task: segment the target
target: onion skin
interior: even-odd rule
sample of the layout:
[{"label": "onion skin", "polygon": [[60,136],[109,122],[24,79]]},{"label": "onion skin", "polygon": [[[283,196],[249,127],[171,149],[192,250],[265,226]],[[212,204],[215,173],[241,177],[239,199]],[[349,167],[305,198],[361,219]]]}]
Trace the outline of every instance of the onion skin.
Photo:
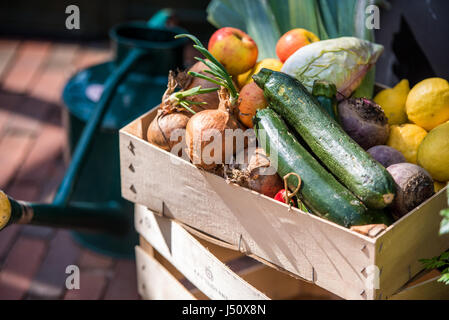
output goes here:
[{"label": "onion skin", "polygon": [[153,120],[150,124],[147,131],[147,141],[156,146],[162,149],[170,152],[174,146],[182,141],[182,136],[175,134],[180,137],[175,141],[171,141],[171,136],[173,132],[178,129],[185,129],[190,118],[191,113],[185,112],[174,112],[163,115],[160,111],[158,114]]},{"label": "onion skin", "polygon": [[[225,164],[230,162],[232,155],[241,150],[236,150],[237,146],[244,149],[247,140],[242,144],[235,143],[235,138],[231,138],[226,139],[226,130],[231,130],[242,129],[242,125],[237,121],[234,115],[235,107],[231,105],[229,94],[226,88],[222,87],[219,91],[220,104],[218,109],[214,110],[205,110],[197,113],[191,117],[187,124],[186,131],[186,142],[188,154],[193,164],[200,168],[207,170],[213,170],[220,164]],[[219,145],[217,142],[209,146],[214,140],[216,135],[220,136],[222,149],[219,155],[215,154],[215,150]]]},{"label": "onion skin", "polygon": [[406,163],[400,163],[389,166],[387,169],[392,176],[396,183],[397,191],[395,198],[390,208],[393,215],[396,219],[398,219],[405,215],[429,198],[434,195],[434,185],[433,180],[428,172],[424,169],[414,164]]},{"label": "onion skin", "polygon": [[405,158],[402,154],[402,153],[395,149],[391,147],[384,145],[378,145],[380,146],[375,146],[366,151],[374,158],[374,159],[380,163],[386,168],[394,164],[407,162]]},{"label": "onion skin", "polygon": [[[219,164],[223,164],[227,162],[226,156],[232,156],[235,152],[235,144],[226,143],[225,132],[226,129],[237,129],[238,126],[234,118],[226,111],[221,110],[205,110],[197,113],[188,121],[186,129],[186,143],[189,156],[194,165],[206,170],[212,170]],[[219,133],[222,140],[222,150],[221,155],[215,155],[215,149],[212,149],[210,154],[204,154],[204,150],[214,139],[213,135],[215,131],[218,135]]]},{"label": "onion skin", "polygon": [[366,150],[377,145],[382,145],[386,143],[389,135],[389,129],[388,120],[380,106],[370,100],[363,98],[356,99],[350,99],[344,100],[338,104],[338,115],[339,121],[342,127],[349,136],[357,142],[360,146]]}]

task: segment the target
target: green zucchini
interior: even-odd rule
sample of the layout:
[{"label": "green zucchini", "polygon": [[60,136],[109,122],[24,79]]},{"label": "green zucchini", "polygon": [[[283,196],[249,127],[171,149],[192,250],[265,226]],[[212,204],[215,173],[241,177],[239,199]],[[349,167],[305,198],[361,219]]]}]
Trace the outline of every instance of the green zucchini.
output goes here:
[{"label": "green zucchini", "polygon": [[337,110],[336,103],[336,96],[337,90],[335,85],[331,83],[325,81],[319,80],[315,80],[312,91],[312,94],[331,117],[335,120],[337,119],[336,115]]},{"label": "green zucchini", "polygon": [[[283,120],[270,108],[258,110],[254,119],[256,135],[260,146],[264,148],[272,163],[277,164],[277,172],[282,177],[291,172],[297,173],[301,178],[302,182],[298,197],[312,212],[322,217],[346,227],[369,224],[373,223],[373,218],[364,204],[339,182],[326,170],[318,162],[297,140],[289,131]],[[289,189],[295,189],[298,182],[296,176],[291,176],[288,180]]]},{"label": "green zucchini", "polygon": [[259,73],[253,76],[254,81],[264,90],[264,94],[272,108],[291,126],[297,131],[313,152],[335,176],[369,208],[380,209],[384,208],[393,201],[395,193],[395,185],[391,176],[382,165],[377,162],[343,131],[336,121],[332,120],[315,99],[299,81],[286,74],[266,69],[262,69]]}]

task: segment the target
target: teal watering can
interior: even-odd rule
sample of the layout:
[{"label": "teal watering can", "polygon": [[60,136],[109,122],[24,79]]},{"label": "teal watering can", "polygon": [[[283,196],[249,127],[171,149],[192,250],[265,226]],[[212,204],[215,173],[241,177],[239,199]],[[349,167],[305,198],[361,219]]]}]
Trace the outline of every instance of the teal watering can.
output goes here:
[{"label": "teal watering can", "polygon": [[33,203],[15,200],[0,191],[0,229],[14,223],[40,225],[75,229],[74,236],[77,241],[104,254],[120,257],[131,257],[138,237],[133,229],[133,205],[122,198],[120,191],[120,174],[118,130],[154,106],[158,105],[166,88],[168,71],[183,67],[183,48],[187,39],[174,39],[175,34],[186,33],[184,29],[163,27],[170,12],[165,10],[158,13],[148,22],[130,22],[114,26],[110,32],[115,54],[114,60],[85,69],[72,77],[67,83],[63,93],[63,99],[66,106],[67,130],[71,161],[54,199],[52,204]]}]

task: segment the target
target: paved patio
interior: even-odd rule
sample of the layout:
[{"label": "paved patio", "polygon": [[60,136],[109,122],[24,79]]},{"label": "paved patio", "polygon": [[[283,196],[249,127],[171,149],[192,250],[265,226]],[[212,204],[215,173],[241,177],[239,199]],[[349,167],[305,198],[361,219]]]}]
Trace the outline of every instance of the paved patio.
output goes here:
[{"label": "paved patio", "polygon": [[[60,96],[65,83],[71,75],[81,68],[110,59],[110,51],[106,45],[83,45],[45,42],[39,41],[0,39],[0,188],[16,199],[32,201],[50,202],[65,170],[63,152],[66,143],[64,130],[62,126],[62,105]],[[0,299],[137,299],[135,261],[112,259],[78,246],[72,239],[69,231],[42,227],[13,225],[0,232]],[[80,266],[81,276],[80,290],[66,290],[65,285],[66,278],[65,269],[70,263]]]}]

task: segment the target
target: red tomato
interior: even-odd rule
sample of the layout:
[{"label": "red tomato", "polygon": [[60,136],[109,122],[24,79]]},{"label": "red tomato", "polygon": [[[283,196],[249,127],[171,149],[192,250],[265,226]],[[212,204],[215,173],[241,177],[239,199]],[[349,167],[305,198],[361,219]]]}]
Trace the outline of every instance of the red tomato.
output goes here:
[{"label": "red tomato", "polygon": [[[274,199],[283,203],[287,203],[285,201],[285,195],[286,191],[285,189],[281,189],[274,197]],[[294,201],[291,198],[290,202],[292,206],[296,206]]]}]

